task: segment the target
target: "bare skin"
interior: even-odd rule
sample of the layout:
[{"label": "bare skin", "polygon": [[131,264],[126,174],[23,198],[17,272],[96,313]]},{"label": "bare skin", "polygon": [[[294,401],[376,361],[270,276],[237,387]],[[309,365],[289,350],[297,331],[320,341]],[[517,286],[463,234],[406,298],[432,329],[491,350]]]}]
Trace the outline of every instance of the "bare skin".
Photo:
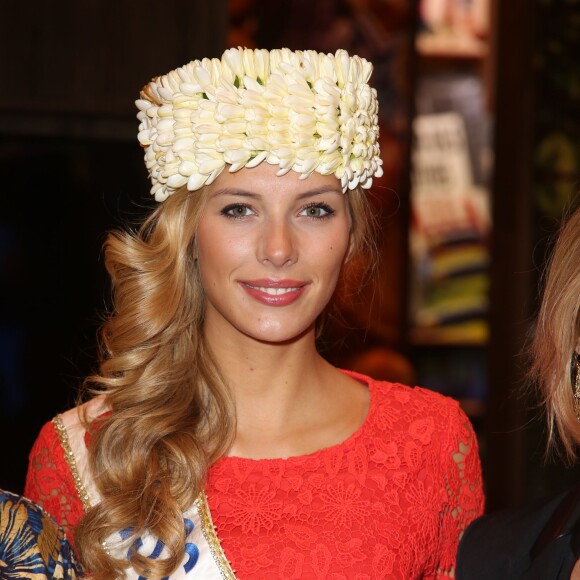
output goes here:
[{"label": "bare skin", "polygon": [[361,426],[368,412],[369,394],[366,387],[329,365],[314,349],[314,331],[310,330],[298,340],[284,345],[261,344],[247,338],[243,347],[239,338],[232,346],[223,340],[223,335],[212,340],[210,330],[207,337],[222,368],[226,371],[226,379],[234,389],[237,413],[237,434],[229,455],[254,459],[283,458],[308,454],[344,441]]},{"label": "bare skin", "polygon": [[[253,169],[244,169],[234,174],[224,173],[210,187],[208,204],[197,233],[199,267],[207,297],[205,328],[206,339],[235,397],[237,416],[237,434],[229,455],[255,459],[300,456],[343,442],[362,425],[369,409],[369,393],[367,387],[333,367],[318,354],[315,343],[315,322],[332,296],[342,266],[349,253],[351,220],[347,200],[334,177],[315,174],[301,181],[293,171],[279,178],[274,169],[265,163]],[[254,284],[261,287],[269,281],[292,280],[287,286],[305,286],[296,298],[281,306],[269,304],[249,293],[247,280],[267,280]]]}]

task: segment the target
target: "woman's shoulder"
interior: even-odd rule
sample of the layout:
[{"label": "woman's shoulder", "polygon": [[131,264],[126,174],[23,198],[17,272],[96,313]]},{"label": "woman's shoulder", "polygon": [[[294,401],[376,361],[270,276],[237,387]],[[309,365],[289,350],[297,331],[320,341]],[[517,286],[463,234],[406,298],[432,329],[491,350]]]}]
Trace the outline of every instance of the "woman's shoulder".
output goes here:
[{"label": "woman's shoulder", "polygon": [[90,444],[91,430],[87,431],[87,427],[95,424],[99,418],[108,413],[109,409],[105,396],[101,395],[93,398],[83,404],[73,408],[58,416],[54,420],[75,484],[78,494],[86,508],[96,502],[99,496],[94,484],[89,463],[89,454],[88,449]]},{"label": "woman's shoulder", "polygon": [[370,424],[382,431],[398,431],[420,442],[432,443],[436,438],[442,448],[456,449],[459,441],[471,447],[475,438],[470,421],[456,400],[437,392],[417,386],[412,387],[398,383],[379,380],[354,373],[352,377],[368,384],[371,396]]},{"label": "woman's shoulder", "polygon": [[67,532],[72,532],[82,517],[84,510],[91,502],[93,491],[89,473],[86,434],[83,421],[85,416],[89,422],[107,410],[104,397],[97,397],[84,404],[73,408],[61,414],[44,424],[31,450],[29,457],[29,467],[26,478],[25,495],[46,509]]},{"label": "woman's shoulder", "polygon": [[84,403],[74,407],[56,416],[51,422],[58,423],[60,422],[67,430],[72,429],[83,429],[84,425],[92,423],[96,419],[108,411],[108,406],[104,395],[99,395]]},{"label": "woman's shoulder", "polygon": [[369,435],[369,443],[382,451],[374,457],[385,457],[387,452],[399,454],[399,460],[412,469],[425,467],[445,478],[445,486],[456,502],[462,502],[463,515],[472,514],[470,518],[463,520],[469,521],[482,512],[483,500],[481,489],[481,473],[476,436],[469,420],[457,401],[441,394],[427,389],[367,378],[371,399],[371,410],[369,414],[365,433]]},{"label": "woman's shoulder", "polygon": [[435,391],[417,386],[410,386],[399,383],[375,379],[354,373],[350,373],[352,377],[367,383],[376,404],[380,406],[387,405],[393,407],[398,407],[414,414],[420,412],[425,416],[442,415],[454,417],[463,417],[464,414],[459,405],[458,401]]},{"label": "woman's shoulder", "polygon": [[73,430],[84,430],[83,425],[91,422],[108,411],[108,407],[104,395],[100,395],[80,405],[71,408],[57,415],[45,423],[41,428],[35,443],[35,447],[41,446],[42,448],[50,447],[66,432]]},{"label": "woman's shoulder", "polygon": [[[80,477],[85,480],[88,476],[88,449],[91,438],[91,430],[87,431],[87,426],[94,425],[97,420],[109,411],[105,397],[101,395],[91,399],[83,404],[68,410],[53,419],[61,443],[70,462],[74,461],[75,465],[71,465],[71,470],[75,478]],[[90,486],[86,480],[84,485]],[[78,472],[78,477],[74,472]]]}]

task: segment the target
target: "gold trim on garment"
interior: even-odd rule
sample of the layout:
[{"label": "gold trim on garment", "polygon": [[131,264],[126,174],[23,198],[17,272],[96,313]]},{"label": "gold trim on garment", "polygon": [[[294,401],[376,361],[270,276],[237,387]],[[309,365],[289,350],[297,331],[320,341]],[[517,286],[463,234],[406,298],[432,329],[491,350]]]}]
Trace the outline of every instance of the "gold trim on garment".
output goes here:
[{"label": "gold trim on garment", "polygon": [[195,503],[200,519],[201,523],[202,532],[207,542],[214,561],[218,567],[220,574],[224,580],[236,580],[234,572],[223,551],[212,520],[206,494],[202,491],[196,500]]},{"label": "gold trim on garment", "polygon": [[55,425],[60,442],[64,452],[65,459],[70,469],[77,492],[83,506],[85,513],[91,506],[90,498],[79,474],[74,454],[70,444],[69,437],[60,415],[57,415],[52,421]]},{"label": "gold trim on garment", "polygon": [[[194,505],[197,509],[200,520],[202,533],[207,542],[213,559],[218,569],[221,576],[224,580],[236,580],[235,575],[223,551],[213,523],[206,495],[203,491],[195,501]],[[68,433],[59,414],[52,421],[55,426],[62,447],[64,452],[65,459],[71,472],[77,492],[82,503],[85,513],[91,506],[90,498],[79,473],[75,457],[70,444]],[[104,549],[110,554],[107,543],[103,542]]]}]

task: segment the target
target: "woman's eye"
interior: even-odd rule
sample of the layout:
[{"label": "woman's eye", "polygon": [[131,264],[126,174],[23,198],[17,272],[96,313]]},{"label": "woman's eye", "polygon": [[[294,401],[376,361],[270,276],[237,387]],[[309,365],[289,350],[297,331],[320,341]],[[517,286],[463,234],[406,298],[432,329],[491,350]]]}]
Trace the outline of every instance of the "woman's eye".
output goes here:
[{"label": "woman's eye", "polygon": [[227,217],[236,218],[241,218],[246,217],[253,214],[252,210],[249,206],[241,204],[232,204],[222,209],[221,213]]},{"label": "woman's eye", "polygon": [[301,210],[300,215],[312,218],[321,218],[330,217],[335,212],[332,208],[326,204],[322,203],[315,203],[307,206]]}]

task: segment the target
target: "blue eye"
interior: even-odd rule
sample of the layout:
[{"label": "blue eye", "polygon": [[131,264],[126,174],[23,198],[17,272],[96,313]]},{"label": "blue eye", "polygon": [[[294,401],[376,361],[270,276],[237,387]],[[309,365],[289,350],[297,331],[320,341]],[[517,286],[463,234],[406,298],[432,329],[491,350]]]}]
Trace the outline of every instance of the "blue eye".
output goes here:
[{"label": "blue eye", "polygon": [[227,217],[236,219],[243,218],[254,214],[253,210],[249,206],[242,204],[232,204],[225,207],[221,210],[221,214]]},{"label": "blue eye", "polygon": [[335,212],[328,204],[324,203],[311,203],[305,207],[300,211],[299,215],[316,219],[319,219],[331,217]]}]

